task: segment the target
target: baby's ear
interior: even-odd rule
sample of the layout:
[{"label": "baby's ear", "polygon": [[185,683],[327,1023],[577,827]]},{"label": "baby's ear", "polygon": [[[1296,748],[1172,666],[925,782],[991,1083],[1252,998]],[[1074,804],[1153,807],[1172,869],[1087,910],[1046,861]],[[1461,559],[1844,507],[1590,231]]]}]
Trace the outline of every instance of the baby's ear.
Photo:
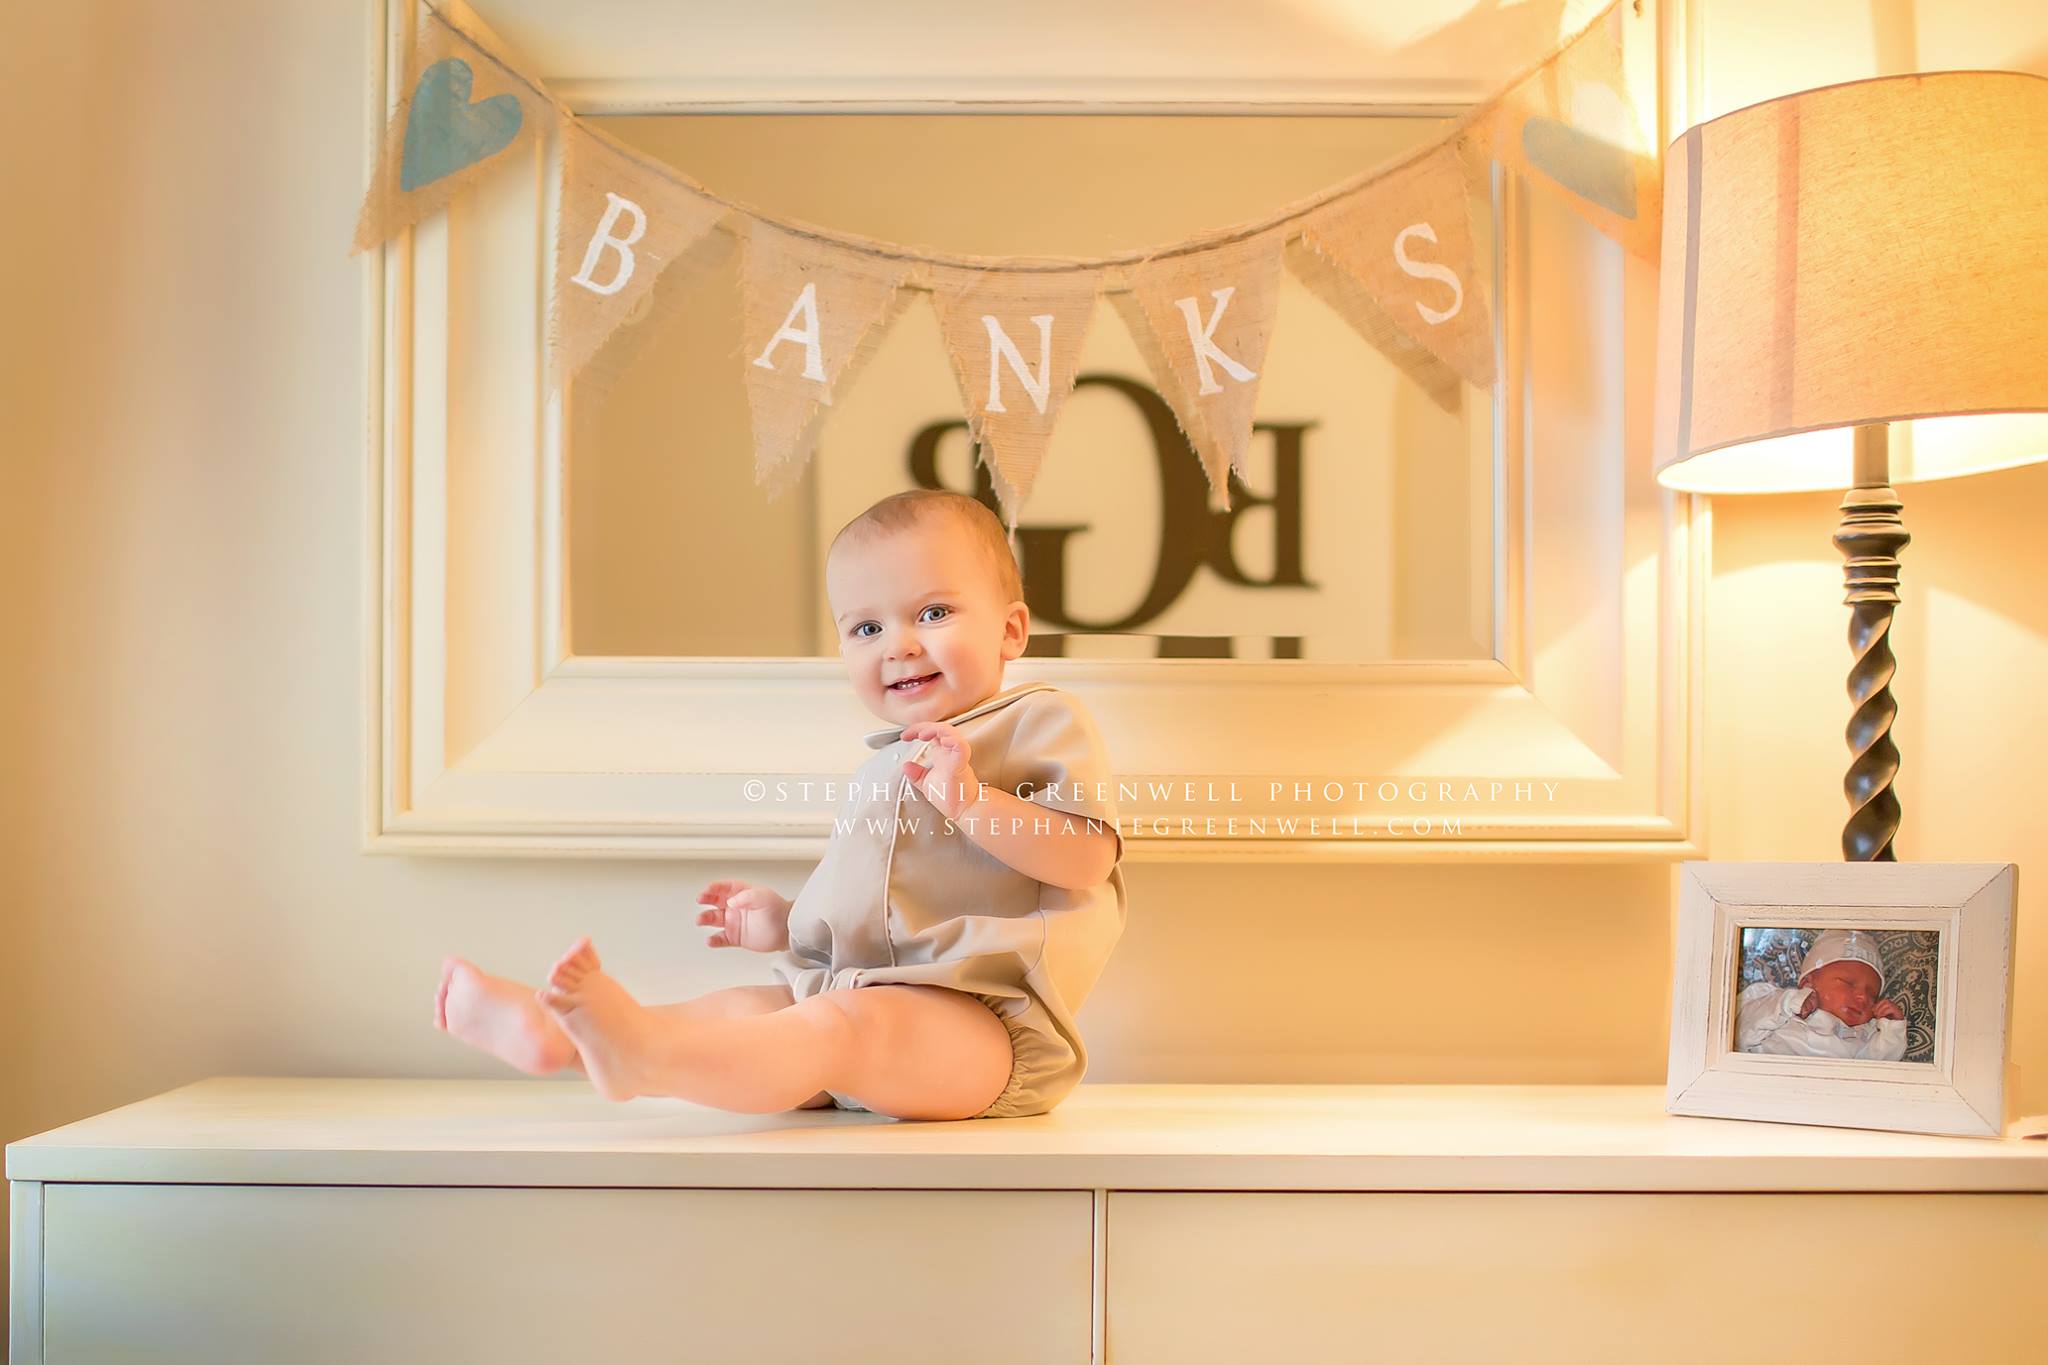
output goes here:
[{"label": "baby's ear", "polygon": [[1005,637],[1003,643],[1003,656],[1006,661],[1021,657],[1027,648],[1030,635],[1030,612],[1027,604],[1020,600],[1010,604],[1009,612],[1005,620]]}]

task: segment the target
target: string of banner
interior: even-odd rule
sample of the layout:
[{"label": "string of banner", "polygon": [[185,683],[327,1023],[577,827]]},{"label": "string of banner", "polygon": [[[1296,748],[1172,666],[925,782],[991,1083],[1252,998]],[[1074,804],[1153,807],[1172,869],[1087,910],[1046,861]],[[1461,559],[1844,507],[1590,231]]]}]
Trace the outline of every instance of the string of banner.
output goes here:
[{"label": "string of banner", "polygon": [[354,236],[354,251],[369,249],[423,220],[543,131],[560,138],[561,179],[548,330],[549,385],[599,392],[614,380],[678,291],[669,286],[740,251],[743,374],[752,426],[754,477],[773,499],[807,466],[826,410],[915,293],[930,297],[971,429],[1012,530],[1037,478],[1099,296],[1111,297],[1225,508],[1230,470],[1245,476],[1259,378],[1274,323],[1282,262],[1445,409],[1456,409],[1463,385],[1490,386],[1497,362],[1471,222],[1472,201],[1495,161],[1557,194],[1632,253],[1653,258],[1659,247],[1660,163],[1644,140],[1623,71],[1631,2],[1617,1],[1425,146],[1250,223],[1123,255],[1089,258],[949,255],[784,220],[727,199],[577,117],[513,62],[487,49],[438,8],[425,6]]}]

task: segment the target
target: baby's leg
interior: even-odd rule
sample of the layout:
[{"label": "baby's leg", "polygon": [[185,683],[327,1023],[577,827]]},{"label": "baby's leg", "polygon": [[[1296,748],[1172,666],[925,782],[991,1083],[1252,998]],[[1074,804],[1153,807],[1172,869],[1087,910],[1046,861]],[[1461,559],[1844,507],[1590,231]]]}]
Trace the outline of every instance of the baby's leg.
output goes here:
[{"label": "baby's leg", "polygon": [[549,1011],[541,1007],[528,986],[483,972],[465,959],[451,955],[444,959],[434,1010],[435,1026],[529,1074],[546,1075],[567,1067],[582,1067],[574,1044]]},{"label": "baby's leg", "polygon": [[[584,1070],[574,1044],[551,1011],[541,1007],[533,987],[485,973],[463,958],[446,957],[435,1004],[435,1025],[522,1070],[543,1076],[565,1068]],[[649,1007],[652,1014],[669,1019],[703,1019],[742,1017],[787,1008],[793,1001],[786,985],[731,987],[678,1003]],[[829,1107],[830,1095],[820,1091],[801,1107]]]},{"label": "baby's leg", "polygon": [[[764,1014],[789,1007],[794,1002],[788,986],[778,983],[764,986],[744,986],[722,989],[684,1002],[646,1007],[651,1014],[673,1020],[738,1018]],[[810,1109],[830,1107],[833,1102],[829,1093],[821,1090],[795,1107]],[[542,1009],[556,1026],[560,1027],[551,1010]],[[537,999],[529,994],[529,1000],[539,1007]],[[579,1070],[584,1069],[579,1056],[576,1065]]]},{"label": "baby's leg", "polygon": [[961,1119],[979,1114],[1007,1087],[1013,1062],[1007,1030],[992,1011],[968,994],[934,986],[888,985],[829,991],[767,1014],[721,1018],[692,1018],[658,1014],[638,1004],[601,967],[587,940],[579,940],[556,967],[540,997],[574,1040],[593,1083],[610,1099],[663,1094],[742,1113],[785,1111],[829,1089],[851,1094],[875,1112],[900,1118]]}]

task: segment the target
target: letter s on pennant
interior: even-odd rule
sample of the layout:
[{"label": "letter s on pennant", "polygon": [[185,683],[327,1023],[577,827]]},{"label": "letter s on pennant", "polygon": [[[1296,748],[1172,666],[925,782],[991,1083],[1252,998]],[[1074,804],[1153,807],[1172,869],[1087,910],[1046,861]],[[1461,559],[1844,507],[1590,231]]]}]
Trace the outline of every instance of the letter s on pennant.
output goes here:
[{"label": "letter s on pennant", "polygon": [[1449,308],[1443,310],[1433,309],[1417,301],[1415,306],[1420,315],[1432,325],[1439,325],[1455,316],[1462,309],[1463,297],[1462,286],[1455,273],[1440,263],[1415,260],[1406,254],[1408,237],[1418,236],[1435,245],[1438,236],[1428,222],[1418,222],[1403,229],[1395,238],[1393,252],[1399,268],[1411,276],[1441,281],[1452,289],[1454,297]]}]

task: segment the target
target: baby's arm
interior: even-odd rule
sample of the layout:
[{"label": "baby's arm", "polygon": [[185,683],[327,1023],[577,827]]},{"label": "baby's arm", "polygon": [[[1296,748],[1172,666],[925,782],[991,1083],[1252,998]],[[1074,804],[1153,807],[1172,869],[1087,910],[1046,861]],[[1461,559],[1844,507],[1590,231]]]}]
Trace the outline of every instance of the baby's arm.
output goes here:
[{"label": "baby's arm", "polygon": [[700,895],[697,924],[712,928],[705,945],[714,948],[736,946],[758,952],[778,952],[788,947],[787,923],[792,903],[770,888],[735,880],[719,880],[708,885]]},{"label": "baby's arm", "polygon": [[1875,1025],[1872,1036],[1861,1055],[1866,1060],[1898,1061],[1903,1059],[1907,1046],[1907,1024],[1903,1009],[1891,1001],[1880,1001],[1879,1010],[1883,1011],[1886,1004],[1891,1006],[1891,1012],[1879,1014],[1873,1021]]},{"label": "baby's arm", "polygon": [[1088,819],[1026,800],[983,783],[968,764],[972,749],[956,729],[942,722],[921,722],[905,728],[902,737],[929,741],[918,753],[930,763],[906,759],[904,771],[940,811],[978,845],[1009,866],[1038,881],[1074,891],[1090,888],[1107,881],[1117,862],[1119,839],[1104,823],[1090,829]]},{"label": "baby's arm", "polygon": [[1801,1015],[1801,1006],[1812,992],[1804,987],[1781,988],[1760,981],[1744,989],[1738,997],[1737,1050],[1748,1051],[1760,1046],[1765,1038]]},{"label": "baby's arm", "polygon": [[[1089,828],[1089,819],[1028,801],[984,784],[977,799],[970,801],[953,819],[974,842],[1011,867],[1037,881],[1073,890],[1088,889],[1107,880],[1117,860],[1117,836],[1105,827]],[[1034,830],[1036,822],[1046,822],[1050,830]]]}]

